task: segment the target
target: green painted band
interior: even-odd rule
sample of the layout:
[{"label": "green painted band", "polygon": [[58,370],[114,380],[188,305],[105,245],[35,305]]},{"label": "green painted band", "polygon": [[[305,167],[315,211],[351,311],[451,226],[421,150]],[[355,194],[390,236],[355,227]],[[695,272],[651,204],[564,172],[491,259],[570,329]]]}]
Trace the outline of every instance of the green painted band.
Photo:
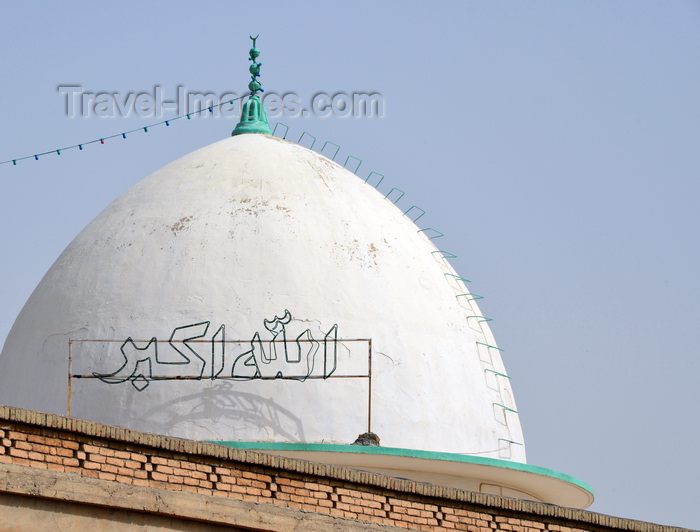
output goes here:
[{"label": "green painted band", "polygon": [[575,477],[546,468],[512,461],[470,455],[376,446],[364,446],[333,444],[299,443],[255,442],[211,441],[213,443],[244,450],[319,452],[333,452],[401,456],[420,459],[449,461],[482,465],[525,472],[554,478],[577,486],[594,495],[594,491],[591,486]]}]

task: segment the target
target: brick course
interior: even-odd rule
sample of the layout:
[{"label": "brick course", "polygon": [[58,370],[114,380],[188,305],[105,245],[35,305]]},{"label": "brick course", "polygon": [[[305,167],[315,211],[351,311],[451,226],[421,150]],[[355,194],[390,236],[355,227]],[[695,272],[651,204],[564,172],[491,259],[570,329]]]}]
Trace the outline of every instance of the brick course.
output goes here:
[{"label": "brick course", "polygon": [[59,416],[0,406],[0,462],[28,467],[68,472],[118,483],[255,502],[413,530],[460,530],[474,532],[510,531],[515,532],[566,532],[624,530],[643,532],[668,532],[682,529],[611,517],[584,511],[430,485],[334,466],[319,464],[209,444],[153,435]]}]

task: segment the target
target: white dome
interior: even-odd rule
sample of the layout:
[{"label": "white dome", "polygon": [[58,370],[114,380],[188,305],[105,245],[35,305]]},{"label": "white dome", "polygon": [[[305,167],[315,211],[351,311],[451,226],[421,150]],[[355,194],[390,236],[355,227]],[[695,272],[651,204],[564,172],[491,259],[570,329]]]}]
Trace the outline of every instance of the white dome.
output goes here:
[{"label": "white dome", "polygon": [[[119,426],[190,439],[253,442],[351,443],[368,428],[380,436],[382,446],[526,461],[522,433],[509,382],[493,338],[463,283],[430,241],[413,222],[371,186],[317,153],[268,135],[250,134],[232,137],[191,153],[149,176],[113,202],[75,238],[44,277],[17,318],[0,357],[0,403],[73,416]],[[370,342],[361,339],[371,339],[371,390],[369,372]]]}]

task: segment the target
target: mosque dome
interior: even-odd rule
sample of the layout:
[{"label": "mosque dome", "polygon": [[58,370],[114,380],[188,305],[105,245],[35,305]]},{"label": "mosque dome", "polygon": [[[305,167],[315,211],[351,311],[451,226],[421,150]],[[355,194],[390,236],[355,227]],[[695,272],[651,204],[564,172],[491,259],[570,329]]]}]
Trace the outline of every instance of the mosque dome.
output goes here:
[{"label": "mosque dome", "polygon": [[320,154],[269,134],[263,104],[252,94],[233,136],[198,150],[162,168],[123,193],[77,235],[45,275],[16,319],[0,355],[0,403],[70,416],[146,432],[272,452],[467,489],[579,507],[591,505],[591,489],[575,478],[526,464],[523,437],[512,390],[495,341],[464,281],[414,221],[365,181]]},{"label": "mosque dome", "polygon": [[159,170],[123,194],[86,227],[58,258],[25,305],[8,337],[0,361],[0,400],[34,409],[66,414],[126,427],[193,439],[351,444],[360,432],[376,432],[385,446],[489,456],[525,462],[523,439],[510,386],[493,337],[462,281],[423,232],[389,200],[352,173],[315,152],[269,135],[251,134],[231,137],[199,150]]},{"label": "mosque dome", "polygon": [[[265,134],[240,134],[204,147],[160,169],[121,195],[79,233],[54,263],[22,309],[7,338],[0,359],[0,403],[160,434],[266,450],[351,466],[472,489],[558,502],[558,496],[539,495],[530,485],[467,471],[454,483],[455,467],[481,467],[490,459],[538,480],[545,478],[526,464],[523,437],[510,384],[493,336],[465,284],[425,233],[376,189],[336,163],[299,145]],[[346,449],[363,433],[377,434],[382,445],[336,455],[332,451]],[[576,496],[564,504],[582,507],[593,501],[588,488],[570,480],[563,481]],[[546,488],[560,494],[559,485]]]}]

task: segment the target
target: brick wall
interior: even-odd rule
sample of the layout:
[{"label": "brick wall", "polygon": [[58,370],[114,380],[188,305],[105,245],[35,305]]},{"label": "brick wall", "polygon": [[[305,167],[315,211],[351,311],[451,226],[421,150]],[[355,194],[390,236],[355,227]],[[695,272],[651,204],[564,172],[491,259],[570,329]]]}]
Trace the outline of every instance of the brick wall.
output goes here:
[{"label": "brick wall", "polygon": [[[351,469],[144,433],[59,416],[0,406],[0,464],[8,464],[16,479],[19,471],[28,478],[38,471],[86,482],[129,486],[132,494],[156,490],[160,493],[180,492],[194,494],[203,501],[212,501],[217,498],[256,503],[257,512],[278,507],[296,511],[295,520],[323,515],[359,524],[363,530],[404,528],[422,530],[444,530],[536,532],[545,531],[559,532],[625,530],[644,532],[678,531],[682,529],[617,518],[590,512],[415,482]],[[71,494],[39,493],[28,488],[16,492],[36,497],[70,498]],[[142,506],[132,510],[166,514],[177,510]],[[199,521],[216,522],[222,518],[203,513],[189,516]],[[107,507],[116,503],[116,498],[108,497],[103,501],[87,501]],[[274,529],[281,530],[289,519],[280,518]],[[0,492],[12,492],[14,487],[0,484]]]}]

